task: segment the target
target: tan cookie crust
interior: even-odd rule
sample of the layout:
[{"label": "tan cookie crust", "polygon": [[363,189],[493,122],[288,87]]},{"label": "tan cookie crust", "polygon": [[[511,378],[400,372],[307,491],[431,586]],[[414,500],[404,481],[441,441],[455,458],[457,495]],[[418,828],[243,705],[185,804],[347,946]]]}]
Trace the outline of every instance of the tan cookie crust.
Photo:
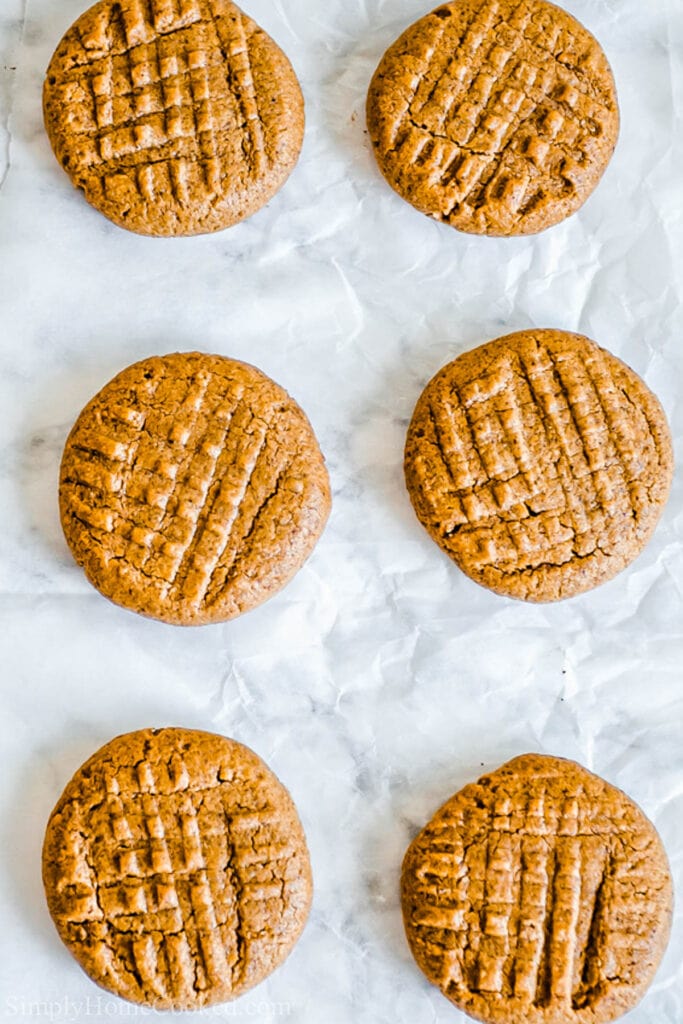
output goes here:
[{"label": "tan cookie crust", "polygon": [[673,896],[667,857],[654,827],[628,796],[572,761],[530,753],[517,758],[460,791],[441,808],[412,843],[405,856],[402,875],[402,905],[407,939],[419,967],[447,998],[473,1018],[492,1024],[600,1024],[616,1019],[639,1002],[652,979],[668,942]]},{"label": "tan cookie crust", "polygon": [[304,927],[310,907],[312,882],[305,836],[290,795],[261,759],[247,747],[218,735],[186,729],[170,728],[135,732],[115,738],[92,756],[72,777],[49,819],[43,849],[43,877],[50,914],[64,943],[93,981],[124,999],[162,1009],[195,1009],[238,997],[268,976],[290,953]]},{"label": "tan cookie crust", "polygon": [[87,404],[68,437],[62,459],[59,496],[62,526],[70,549],[92,584],[104,595],[124,607],[175,625],[192,625],[224,621],[255,607],[282,587],[302,565],[319,539],[330,510],[329,480],[320,449],[305,414],[286,392],[253,366],[219,356],[190,353],[148,358],[122,371]]},{"label": "tan cookie crust", "polygon": [[508,335],[467,352],[444,367],[427,385],[417,404],[408,431],[405,453],[406,484],[417,516],[439,546],[474,580],[497,593],[530,601],[550,601],[573,596],[610,579],[636,558],[651,536],[668,497],[673,471],[671,437],[661,405],[631,368],[584,336],[553,330],[531,330]]},{"label": "tan cookie crust", "polygon": [[272,39],[229,0],[102,0],[85,12],[65,34],[49,65],[44,87],[44,121],[55,155],[75,186],[82,189],[88,202],[119,226],[147,236],[190,235],[225,229],[257,211],[281,188],[297,161],[303,140],[304,108],[300,86],[289,61]]},{"label": "tan cookie crust", "polygon": [[418,210],[465,232],[498,236],[537,233],[574,213],[594,190],[609,161],[618,137],[619,117],[614,81],[607,59],[595,38],[567,12],[545,0],[457,0],[444,4],[409,27],[386,52],[373,77],[368,93],[367,122],[379,168],[391,186]]}]

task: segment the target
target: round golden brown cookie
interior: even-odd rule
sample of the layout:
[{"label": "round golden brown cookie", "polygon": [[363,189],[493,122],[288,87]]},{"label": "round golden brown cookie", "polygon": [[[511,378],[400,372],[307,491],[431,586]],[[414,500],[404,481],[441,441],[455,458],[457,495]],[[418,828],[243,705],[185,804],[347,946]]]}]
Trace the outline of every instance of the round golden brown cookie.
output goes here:
[{"label": "round golden brown cookie", "polygon": [[531,330],[508,335],[463,354],[445,367],[429,382],[418,401],[408,431],[405,453],[406,484],[417,516],[439,546],[475,581],[502,595],[533,601],[551,601],[579,594],[613,577],[636,557],[649,540],[668,497],[673,469],[671,440],[663,409],[641,379],[618,359],[583,336],[555,330]]},{"label": "round golden brown cookie", "polygon": [[69,434],[63,455],[60,478],[60,514],[66,541],[92,584],[116,604],[171,624],[192,625],[224,621],[253,608],[282,587],[304,563],[323,530],[330,508],[329,480],[318,444],[305,414],[281,387],[250,365],[218,356],[190,353],[148,358],[122,371],[88,403]]},{"label": "round golden brown cookie", "polygon": [[454,1004],[475,1019],[492,1024],[600,1024],[614,1020],[638,1003],[651,981],[668,941],[673,895],[666,854],[652,824],[625,794],[571,761],[531,753],[515,759],[457,793],[436,814],[408,848],[402,871],[402,907],[408,943],[421,970]]},{"label": "round golden brown cookie", "polygon": [[199,234],[223,229],[245,218],[267,203],[284,183],[298,159],[303,137],[304,109],[300,86],[287,58],[269,36],[229,0],[101,0],[83,14],[64,36],[50,62],[44,87],[44,122],[55,154],[76,187],[82,188],[88,201],[116,224],[141,234],[158,236]]},{"label": "round golden brown cookie", "polygon": [[596,39],[568,13],[545,0],[456,0],[446,3],[408,28],[383,56],[370,85],[367,109],[368,127],[381,173],[398,193],[420,211],[464,231],[497,236],[528,234],[543,230],[575,212],[593,191],[608,163],[617,140],[619,119],[614,81],[606,58]]},{"label": "round golden brown cookie", "polygon": [[294,804],[286,790],[256,753],[232,740],[205,732],[170,728],[134,732],[114,739],[99,750],[72,777],[49,819],[43,849],[43,877],[50,914],[64,943],[95,983],[123,998],[160,1009],[194,1009],[238,997],[270,974],[289,954],[303,930],[310,907],[312,884],[306,840]]}]

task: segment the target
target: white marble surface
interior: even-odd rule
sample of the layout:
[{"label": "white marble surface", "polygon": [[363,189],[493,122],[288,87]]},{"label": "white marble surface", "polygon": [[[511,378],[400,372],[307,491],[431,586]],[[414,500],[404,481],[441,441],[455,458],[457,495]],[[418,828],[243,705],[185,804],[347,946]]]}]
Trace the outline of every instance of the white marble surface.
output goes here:
[{"label": "white marble surface", "polygon": [[[679,458],[683,431],[682,321],[683,9],[680,0],[566,0],[566,5],[602,38],[616,72],[623,115],[622,139],[602,185],[579,216],[535,239],[473,239],[428,221],[399,200],[378,177],[364,132],[363,103],[369,76],[388,42],[429,6],[422,0],[247,0],[245,6],[287,50],[300,74],[307,100],[308,126],[302,160],[284,191],[247,223],[212,237],[175,241],[142,239],[115,228],[86,205],[53,159],[40,119],[42,73],[60,36],[82,9],[83,0],[2,0],[0,11],[0,612],[2,736],[0,914],[0,1018],[84,1021],[141,1015],[128,1005],[100,994],[63,950],[46,913],[40,883],[40,845],[47,815],[73,769],[102,742],[125,729],[170,723],[209,728],[239,737],[266,758],[294,794],[308,833],[317,887],[311,922],[289,962],[250,997],[202,1016],[299,1024],[438,1024],[465,1021],[416,971],[403,938],[397,892],[399,864],[408,839],[446,797],[467,780],[521,751],[540,750],[576,757],[634,795],[659,826],[683,893],[683,495],[679,476],[656,538],[631,570],[589,595],[552,607],[523,606],[480,590],[449,564],[415,521],[402,483],[402,445],[407,420],[423,383],[439,366],[467,347],[516,328],[552,325],[585,332],[627,360],[661,396],[674,430]],[[253,361],[289,389],[309,413],[328,458],[335,493],[332,520],[312,559],[283,594],[238,622],[182,632],[108,605],[87,585],[61,538],[56,503],[58,461],[69,425],[90,395],[125,364],[149,354],[197,347]],[[630,1024],[679,1024],[683,1018],[683,919],[678,913],[667,958],[647,999],[628,1018]]]}]

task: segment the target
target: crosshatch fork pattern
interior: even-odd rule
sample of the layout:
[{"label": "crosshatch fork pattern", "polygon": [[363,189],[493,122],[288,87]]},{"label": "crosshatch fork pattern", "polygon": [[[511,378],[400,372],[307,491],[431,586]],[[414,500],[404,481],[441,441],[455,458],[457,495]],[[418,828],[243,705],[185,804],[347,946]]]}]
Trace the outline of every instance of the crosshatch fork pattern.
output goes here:
[{"label": "crosshatch fork pattern", "polygon": [[533,756],[513,763],[457,795],[438,812],[409,849],[403,871],[403,904],[408,939],[422,969],[458,1005],[487,1020],[508,1022],[514,1012],[531,1021],[595,1021],[596,1006],[608,998],[610,988],[640,991],[654,970],[668,935],[670,880],[665,858],[654,829],[627,797],[575,765],[569,771],[554,759]]},{"label": "crosshatch fork pattern", "polygon": [[180,231],[190,206],[210,219],[210,207],[230,193],[245,210],[260,189],[266,201],[270,174],[282,179],[279,162],[291,163],[288,148],[298,153],[300,126],[288,123],[301,99],[292,70],[276,46],[230,0],[108,0],[89,12],[67,34],[48,71],[45,94],[48,129],[62,165],[95,205],[120,206],[123,221],[151,204],[160,205],[170,231],[174,216]]},{"label": "crosshatch fork pattern", "polygon": [[653,527],[670,484],[672,461],[668,431],[660,405],[631,370],[587,339],[559,332],[541,331],[512,335],[476,349],[446,366],[426,388],[414,412],[406,448],[406,477],[416,511],[431,534],[467,573],[494,589],[527,578],[529,597],[537,586],[541,600],[551,596],[556,580],[545,595],[541,576],[613,557],[623,568],[622,552],[632,544],[639,550]]},{"label": "crosshatch fork pattern", "polygon": [[70,545],[97,587],[113,599],[137,610],[187,621],[208,621],[232,616],[280,587],[310,552],[324,524],[329,501],[327,477],[321,453],[305,415],[283,390],[254,368],[217,357],[184,355],[147,360],[123,372],[87,406],[70,435],[63,458],[60,491],[63,526]]},{"label": "crosshatch fork pattern", "polygon": [[368,122],[380,165],[391,184],[417,207],[464,230],[496,234],[534,232],[566,216],[584,201],[602,173],[616,141],[618,113],[610,69],[595,39],[567,13],[537,0],[460,0],[443,6],[414,25],[390,48],[378,68],[369,91]]},{"label": "crosshatch fork pattern", "polygon": [[[104,759],[73,785],[58,810],[58,824],[49,851],[58,861],[56,890],[48,892],[60,931],[68,945],[116,991],[136,1001],[157,1002],[160,1007],[179,1007],[228,998],[250,986],[264,963],[284,958],[307,907],[307,862],[301,830],[287,794],[253,755],[222,751],[230,766],[225,778],[218,759],[200,784],[184,761],[179,742],[171,752],[150,749],[146,757],[126,760],[116,754]],[[209,748],[203,756],[210,761],[214,750]]]}]

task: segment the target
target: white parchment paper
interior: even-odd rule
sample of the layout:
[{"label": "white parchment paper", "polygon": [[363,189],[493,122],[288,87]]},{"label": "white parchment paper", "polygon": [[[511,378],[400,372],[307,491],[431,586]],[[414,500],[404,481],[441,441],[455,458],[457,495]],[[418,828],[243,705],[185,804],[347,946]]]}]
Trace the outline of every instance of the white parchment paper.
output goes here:
[{"label": "white parchment paper", "polygon": [[[426,0],[244,0],[244,6],[289,53],[305,89],[308,124],[302,159],[285,189],[251,220],[222,234],[189,240],[149,240],[120,231],[87,206],[55,162],[42,127],[40,92],[44,70],[60,36],[86,5],[84,0],[2,0],[0,7],[0,693],[1,721],[0,1020],[94,1020],[140,1017],[145,1012],[100,993],[63,949],[47,915],[40,880],[40,849],[46,818],[71,773],[95,748],[119,732],[149,725],[179,724],[216,730],[247,742],[265,758],[294,794],[309,837],[317,892],[309,926],[289,961],[253,994],[197,1019],[248,1018],[304,1024],[439,1024],[466,1020],[418,973],[403,938],[398,897],[399,862],[410,838],[452,791],[519,752],[537,750],[575,757],[630,793],[654,820],[668,849],[678,889],[683,892],[683,503],[680,476],[654,540],[630,570],[588,595],[554,606],[526,606],[490,594],[467,580],[431,542],[412,514],[402,480],[402,448],[407,421],[425,380],[457,353],[503,333],[531,326],[555,326],[586,333],[630,363],[659,395],[669,415],[680,459],[683,428],[683,195],[683,3],[679,0],[564,0],[603,43],[615,71],[624,123],[616,154],[597,192],[577,216],[538,237],[502,241],[469,237],[427,220],[396,197],[377,172],[364,129],[364,99],[369,78],[387,44],[431,5]],[[194,347],[254,362],[288,389],[307,410],[326,453],[335,490],[329,528],[305,568],[280,596],[234,623],[192,630],[173,629],[115,608],[90,589],[60,536],[56,499],[57,467],[67,431],[86,400],[122,366],[150,354]],[[678,912],[666,960],[647,998],[628,1018],[630,1024],[681,1024],[683,1017],[683,923]]]}]

